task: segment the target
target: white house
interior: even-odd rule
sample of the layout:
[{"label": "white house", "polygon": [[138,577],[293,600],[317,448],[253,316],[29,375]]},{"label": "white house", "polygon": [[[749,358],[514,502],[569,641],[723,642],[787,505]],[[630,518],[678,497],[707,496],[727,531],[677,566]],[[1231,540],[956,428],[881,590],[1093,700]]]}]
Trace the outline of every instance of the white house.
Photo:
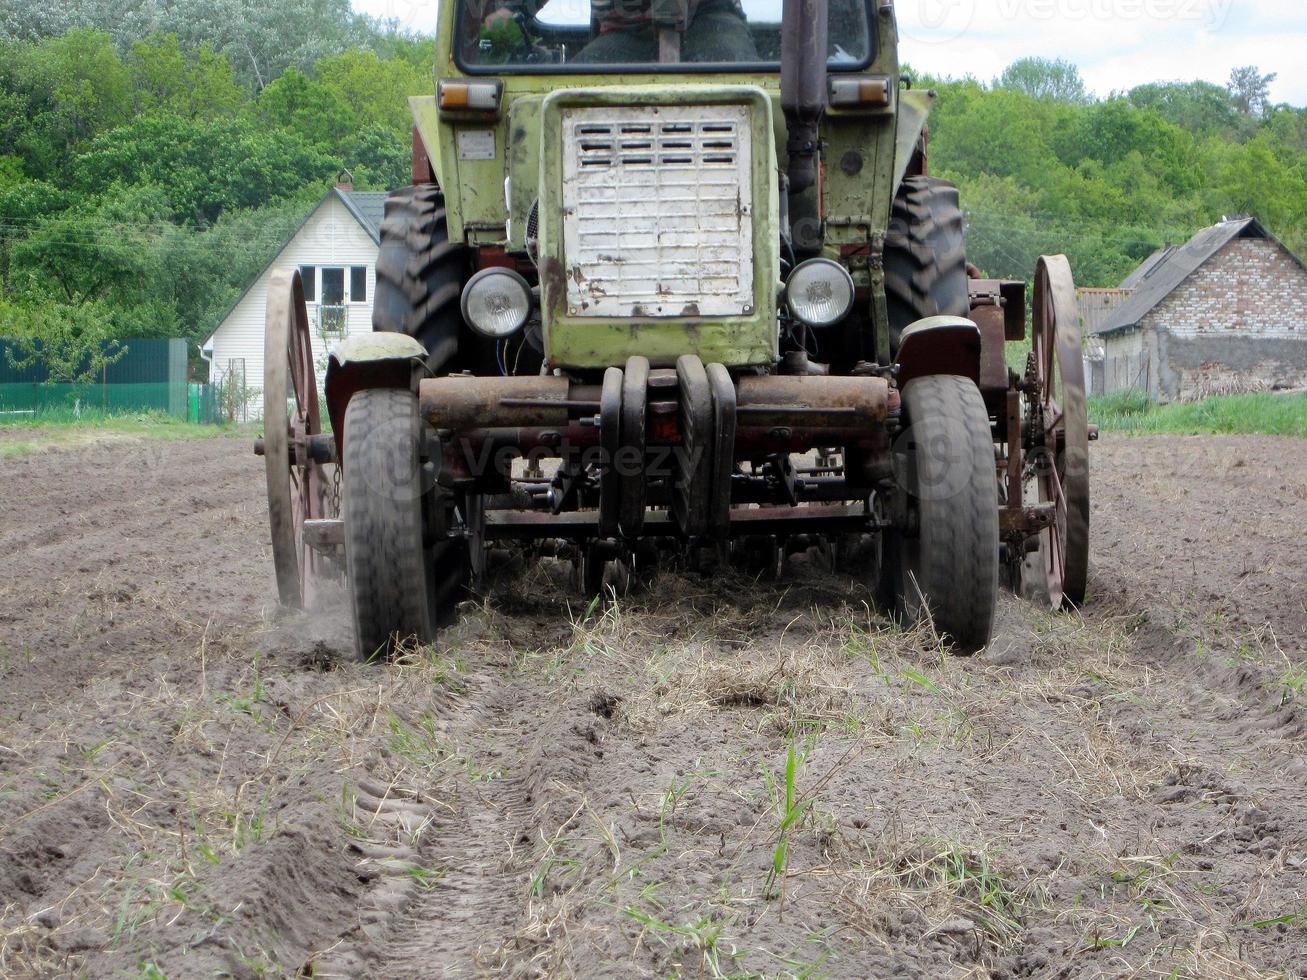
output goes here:
[{"label": "white house", "polygon": [[202,346],[203,357],[210,362],[210,380],[241,384],[250,391],[247,411],[252,418],[260,413],[264,370],[264,321],[268,288],[273,269],[298,266],[303,277],[319,385],[331,347],[346,336],[371,332],[376,263],[385,198],[385,192],[354,192],[346,172],[305,220],[284,247],[239,298]]}]

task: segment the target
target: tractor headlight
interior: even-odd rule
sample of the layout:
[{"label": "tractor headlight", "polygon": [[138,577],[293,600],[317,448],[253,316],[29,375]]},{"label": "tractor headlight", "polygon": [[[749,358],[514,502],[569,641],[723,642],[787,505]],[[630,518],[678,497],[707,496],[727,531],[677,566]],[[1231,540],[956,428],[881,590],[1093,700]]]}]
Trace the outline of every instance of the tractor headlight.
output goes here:
[{"label": "tractor headlight", "polygon": [[478,332],[493,339],[507,338],[519,330],[528,322],[532,308],[532,292],[526,280],[517,272],[507,268],[491,267],[476,273],[467,283],[462,293],[461,306],[464,321]]},{"label": "tractor headlight", "polygon": [[786,300],[789,311],[794,318],[811,327],[825,327],[841,322],[852,309],[855,295],[853,280],[849,272],[837,262],[822,258],[814,258],[801,263],[791,272],[786,285]]}]

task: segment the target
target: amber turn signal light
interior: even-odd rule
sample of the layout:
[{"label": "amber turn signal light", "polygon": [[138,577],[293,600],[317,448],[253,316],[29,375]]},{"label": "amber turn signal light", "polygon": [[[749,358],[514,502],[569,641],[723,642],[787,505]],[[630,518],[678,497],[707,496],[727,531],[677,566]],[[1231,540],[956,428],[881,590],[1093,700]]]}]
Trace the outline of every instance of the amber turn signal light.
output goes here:
[{"label": "amber turn signal light", "polygon": [[839,109],[860,108],[878,108],[890,106],[892,96],[891,79],[887,76],[877,76],[831,76],[829,80],[829,100],[831,107]]}]

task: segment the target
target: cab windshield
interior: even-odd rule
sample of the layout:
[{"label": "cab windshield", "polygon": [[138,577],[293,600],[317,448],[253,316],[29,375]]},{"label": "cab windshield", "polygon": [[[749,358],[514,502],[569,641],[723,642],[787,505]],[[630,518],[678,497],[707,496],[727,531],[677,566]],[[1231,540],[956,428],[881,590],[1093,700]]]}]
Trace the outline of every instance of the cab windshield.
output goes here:
[{"label": "cab windshield", "polygon": [[[465,71],[580,72],[612,72],[616,69],[648,71],[720,71],[777,70],[780,64],[782,0],[688,0],[688,26],[681,36],[679,57],[660,59],[660,31],[656,16],[660,8],[677,7],[676,0],[460,0],[457,62]],[[831,0],[829,7],[830,67],[834,70],[860,70],[870,63],[874,50],[869,0]]]}]

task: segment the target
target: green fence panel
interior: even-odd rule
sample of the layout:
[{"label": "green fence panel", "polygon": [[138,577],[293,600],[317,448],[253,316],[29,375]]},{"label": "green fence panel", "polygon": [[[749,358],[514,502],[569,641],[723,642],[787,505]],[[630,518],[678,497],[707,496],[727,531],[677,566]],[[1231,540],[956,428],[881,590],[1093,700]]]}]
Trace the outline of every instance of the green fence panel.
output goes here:
[{"label": "green fence panel", "polygon": [[[119,354],[112,364],[106,365],[94,380],[108,384],[127,383],[160,383],[185,379],[187,375],[187,355],[186,341],[179,339],[132,339],[112,342]],[[13,360],[23,360],[20,345],[11,338],[0,338],[0,384],[48,381],[48,376],[43,366],[39,363],[20,369],[14,367]]]},{"label": "green fence panel", "polygon": [[218,382],[193,386],[197,390],[195,394],[195,410],[193,414],[193,420],[204,424],[223,424],[230,421],[224,402],[224,386]]},{"label": "green fence panel", "polygon": [[10,416],[52,414],[76,417],[83,413],[122,414],[157,412],[183,419],[187,417],[187,382],[93,384],[0,383],[0,419]]},{"label": "green fence panel", "polygon": [[20,415],[56,414],[62,417],[78,417],[85,411],[103,414],[127,414],[137,412],[159,412],[181,419],[190,417],[187,374],[187,343],[180,339],[132,339],[116,342],[120,346],[121,356],[101,370],[99,377],[82,384],[48,384],[48,374],[40,363],[19,370],[12,362],[21,358],[19,345],[11,339],[0,337],[0,421]]}]

